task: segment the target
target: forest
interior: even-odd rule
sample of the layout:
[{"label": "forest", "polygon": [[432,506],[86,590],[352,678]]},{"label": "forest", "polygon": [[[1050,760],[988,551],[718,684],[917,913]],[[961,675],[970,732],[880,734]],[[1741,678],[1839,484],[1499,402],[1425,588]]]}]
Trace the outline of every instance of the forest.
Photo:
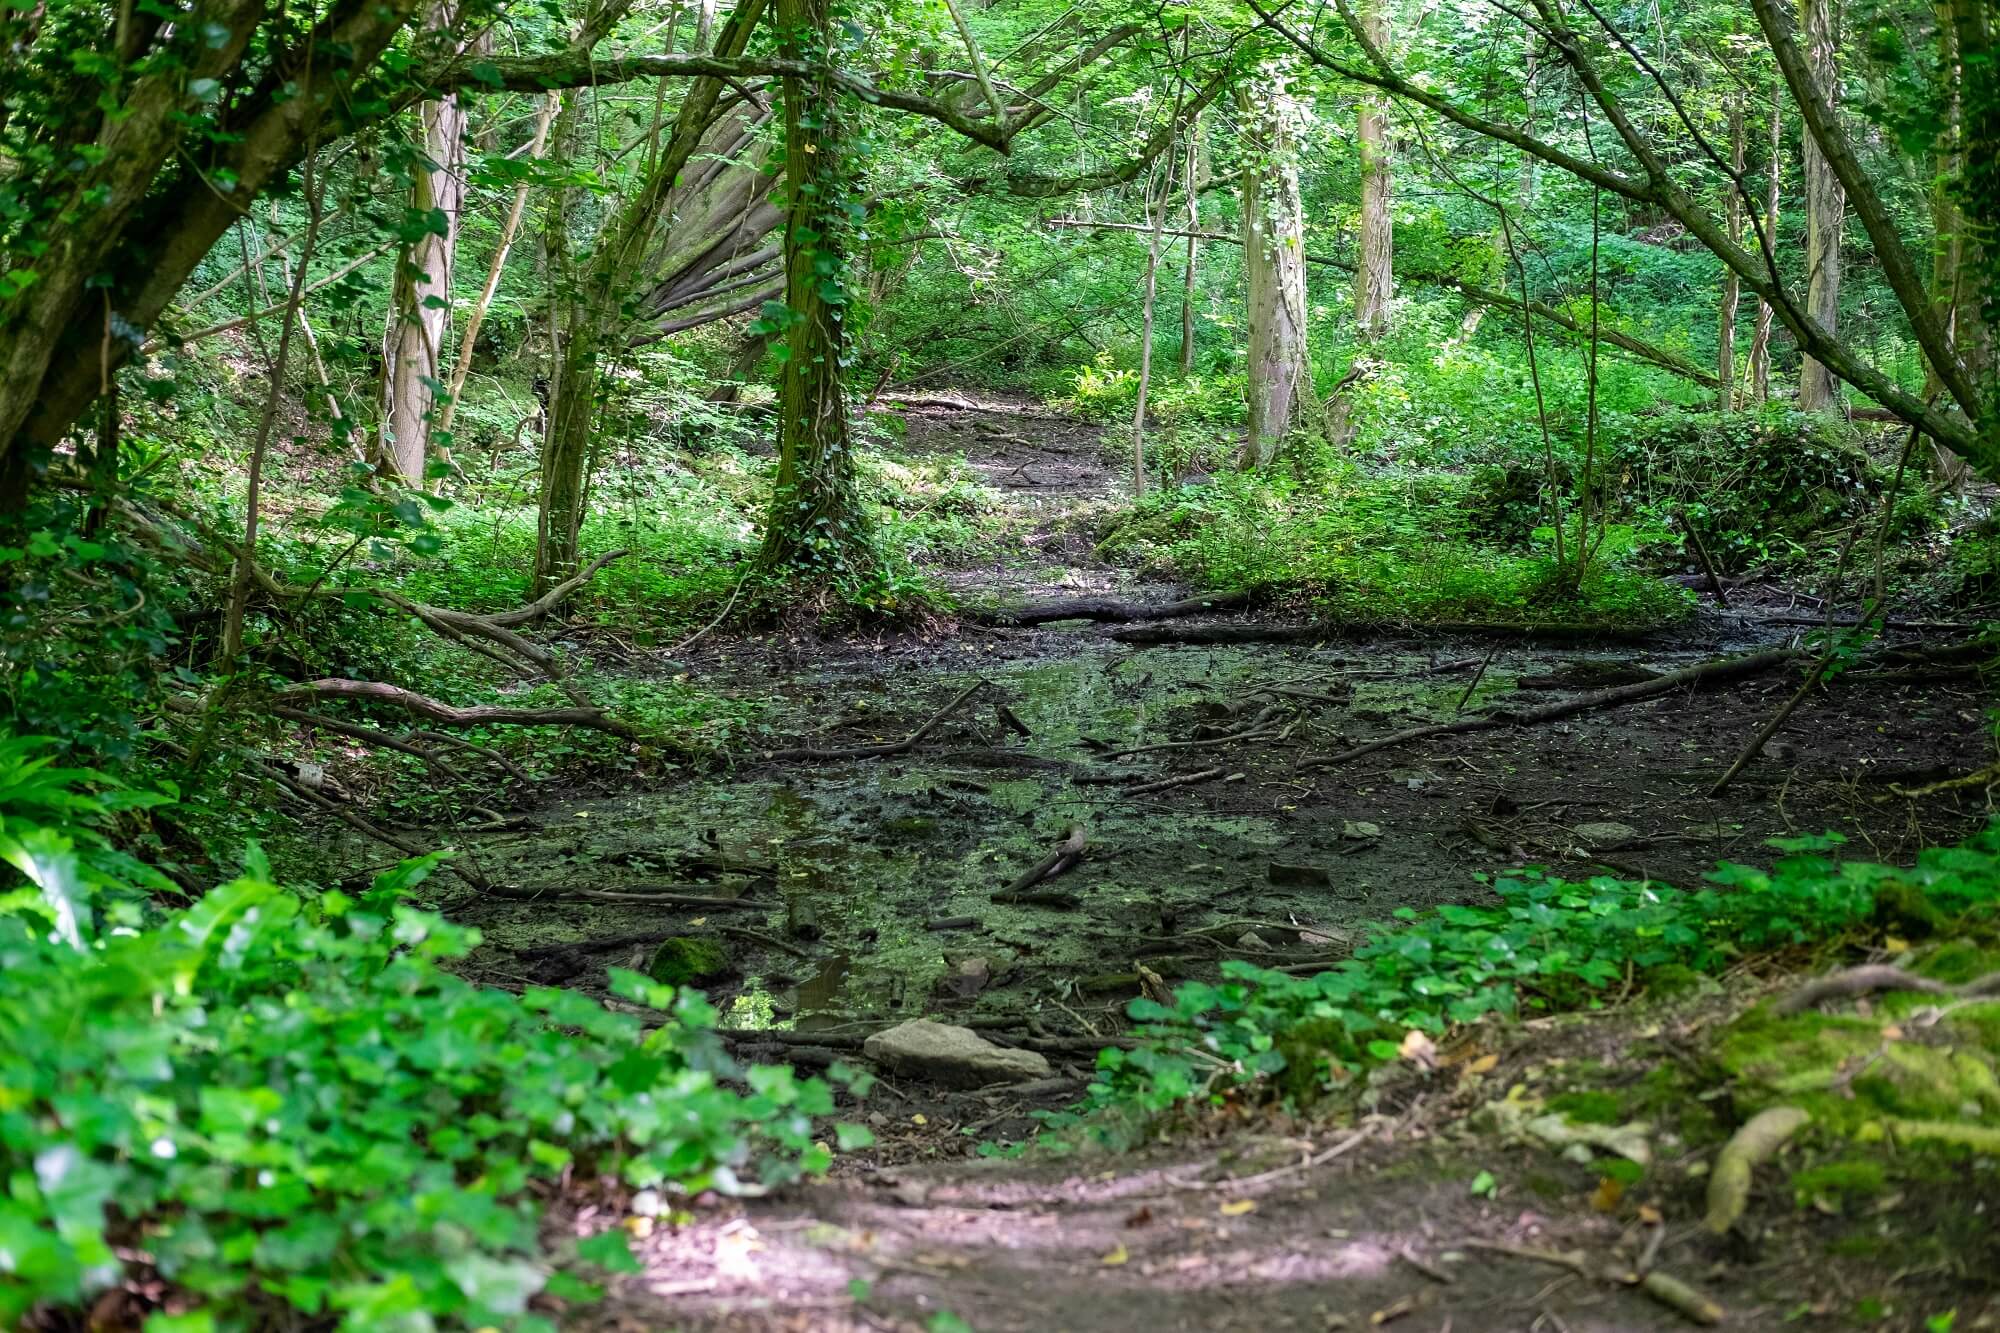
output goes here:
[{"label": "forest", "polygon": [[0,55],[0,1327],[39,1333],[921,1330],[1968,1330],[2000,1327],[2000,0],[4,0]]}]

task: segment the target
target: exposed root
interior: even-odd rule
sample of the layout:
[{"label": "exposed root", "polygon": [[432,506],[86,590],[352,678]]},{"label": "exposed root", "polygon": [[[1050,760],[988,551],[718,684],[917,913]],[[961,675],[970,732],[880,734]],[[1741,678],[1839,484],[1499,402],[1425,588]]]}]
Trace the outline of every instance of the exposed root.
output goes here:
[{"label": "exposed root", "polygon": [[1725,1235],[1739,1220],[1746,1207],[1754,1168],[1777,1152],[1811,1117],[1805,1110],[1796,1107],[1782,1106],[1764,1110],[1739,1129],[1718,1154],[1709,1182],[1705,1228],[1714,1235]]},{"label": "exposed root", "polygon": [[1088,848],[1087,832],[1080,824],[1069,829],[1064,839],[1040,861],[1017,878],[1004,889],[992,895],[992,901],[1003,904],[1030,901],[1027,895],[1032,888],[1064,873],[1080,861]]},{"label": "exposed root", "polygon": [[1797,1014],[1832,999],[1855,997],[1882,991],[1914,991],[1935,994],[1959,994],[1958,988],[1910,972],[1892,964],[1874,964],[1852,968],[1820,978],[1803,986],[1773,1003],[1772,1012],[1779,1015]]}]

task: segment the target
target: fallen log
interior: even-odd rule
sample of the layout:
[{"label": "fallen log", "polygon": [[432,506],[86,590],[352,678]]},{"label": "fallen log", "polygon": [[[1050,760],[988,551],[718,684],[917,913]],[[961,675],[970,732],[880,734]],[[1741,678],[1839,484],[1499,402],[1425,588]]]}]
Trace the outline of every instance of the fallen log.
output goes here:
[{"label": "fallen log", "polygon": [[[1087,831],[1080,825],[1073,825],[1062,841],[1030,869],[1024,872],[1005,888],[993,894],[991,900],[998,903],[1020,903],[1030,901],[1029,893],[1035,887],[1068,871],[1080,861],[1088,848]],[[1037,895],[1045,905],[1057,905],[1050,902],[1047,895]]]},{"label": "fallen log", "polygon": [[1760,674],[1801,659],[1802,653],[1787,649],[1776,649],[1735,657],[1711,660],[1648,680],[1605,690],[1529,710],[1504,709],[1447,722],[1414,727],[1330,755],[1304,758],[1296,766],[1300,770],[1334,767],[1376,752],[1431,737],[1545,723],[1585,712],[1638,702],[1680,689]]},{"label": "fallen log", "polygon": [[1312,643],[1371,638],[1421,636],[1492,636],[1524,640],[1628,642],[1650,642],[1665,632],[1665,627],[1626,627],[1568,623],[1520,624],[1501,622],[1436,622],[1430,623],[1317,621],[1304,624],[1232,623],[1209,625],[1137,625],[1111,631],[1107,637],[1122,643],[1150,645],[1221,645],[1251,643]]},{"label": "fallen log", "polygon": [[1151,622],[1239,609],[1250,603],[1248,592],[1227,592],[1193,597],[1167,603],[1145,603],[1102,597],[1033,604],[1014,610],[1001,610],[978,613],[971,617],[981,623],[1009,627],[1027,627],[1072,620],[1084,620],[1106,623]]},{"label": "fallen log", "polygon": [[900,741],[873,745],[853,746],[822,750],[805,747],[766,752],[766,759],[781,761],[825,761],[887,757],[907,752],[918,744],[976,693],[990,684],[980,678],[974,681],[914,731]]}]

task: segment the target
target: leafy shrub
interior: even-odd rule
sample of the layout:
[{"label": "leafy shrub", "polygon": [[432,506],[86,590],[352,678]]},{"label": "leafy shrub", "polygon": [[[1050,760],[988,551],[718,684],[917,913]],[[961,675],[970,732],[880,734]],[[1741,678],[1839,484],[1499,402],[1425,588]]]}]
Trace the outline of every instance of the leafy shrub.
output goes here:
[{"label": "leafy shrub", "polygon": [[519,995],[476,986],[446,969],[478,944],[479,935],[400,902],[438,858],[407,862],[358,900],[335,892],[309,902],[276,886],[254,849],[244,875],[159,920],[91,932],[72,904],[108,874],[41,819],[81,813],[80,775],[30,768],[18,744],[5,752],[14,780],[1,785],[9,861],[37,848],[33,888],[0,896],[0,1164],[12,1186],[0,1206],[0,1322],[11,1326],[37,1307],[75,1307],[119,1282],[163,1279],[180,1317],[150,1324],[175,1330],[291,1326],[304,1316],[354,1330],[422,1330],[437,1326],[554,1328],[526,1310],[536,1293],[587,1300],[595,1289],[572,1269],[632,1264],[618,1232],[583,1243],[575,1255],[542,1252],[537,1199],[570,1172],[614,1176],[654,1198],[779,1181],[825,1167],[810,1119],[834,1109],[828,1085],[775,1068],[735,1069],[708,1030],[714,1015],[700,995],[614,972],[616,993],[658,1012],[656,1029],[571,991],[535,987]]},{"label": "leafy shrub", "polygon": [[1839,838],[1774,840],[1788,854],[1768,872],[1725,862],[1708,877],[1716,887],[1687,892],[1654,882],[1601,877],[1574,883],[1533,871],[1495,881],[1496,904],[1398,910],[1396,923],[1375,926],[1353,957],[1312,976],[1297,977],[1238,961],[1223,963],[1223,983],[1183,985],[1170,1006],[1139,998],[1129,1008],[1149,1043],[1137,1051],[1105,1050],[1090,1095],[1098,1108],[1134,1104],[1154,1111],[1219,1089],[1266,1081],[1300,1101],[1355,1082],[1368,1067],[1398,1058],[1398,1040],[1411,1028],[1434,1033],[1494,1015],[1590,1005],[1609,990],[1657,971],[1716,971],[1745,954],[1832,939],[1883,913],[1902,930],[1916,904],[1931,915],[1956,914],[2000,901],[2000,821],[1959,847],[1925,851],[1911,870],[1864,862],[1839,863],[1819,854]]}]

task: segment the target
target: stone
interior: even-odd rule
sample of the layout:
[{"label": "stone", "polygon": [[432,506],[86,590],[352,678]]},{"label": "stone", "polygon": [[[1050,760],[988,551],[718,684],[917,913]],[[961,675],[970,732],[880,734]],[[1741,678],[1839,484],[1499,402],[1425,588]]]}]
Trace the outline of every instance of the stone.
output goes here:
[{"label": "stone", "polygon": [[1613,821],[1599,821],[1576,825],[1573,831],[1578,840],[1589,849],[1609,850],[1638,838],[1638,830],[1629,825]]},{"label": "stone", "polygon": [[652,979],[666,985],[681,986],[700,985],[730,975],[733,965],[727,950],[717,939],[703,936],[674,936],[663,941],[654,952],[647,969]]},{"label": "stone", "polygon": [[970,1088],[1050,1077],[1052,1069],[1047,1059],[1035,1052],[998,1046],[965,1028],[916,1018],[868,1037],[862,1046],[866,1058],[896,1073],[919,1078],[949,1087]]},{"label": "stone", "polygon": [[1303,864],[1291,864],[1273,861],[1268,865],[1268,881],[1274,885],[1302,887],[1327,886],[1330,882],[1330,875],[1325,867]]},{"label": "stone", "polygon": [[1365,841],[1379,838],[1382,833],[1380,826],[1372,822],[1364,821],[1343,821],[1342,839],[1357,841]]}]

